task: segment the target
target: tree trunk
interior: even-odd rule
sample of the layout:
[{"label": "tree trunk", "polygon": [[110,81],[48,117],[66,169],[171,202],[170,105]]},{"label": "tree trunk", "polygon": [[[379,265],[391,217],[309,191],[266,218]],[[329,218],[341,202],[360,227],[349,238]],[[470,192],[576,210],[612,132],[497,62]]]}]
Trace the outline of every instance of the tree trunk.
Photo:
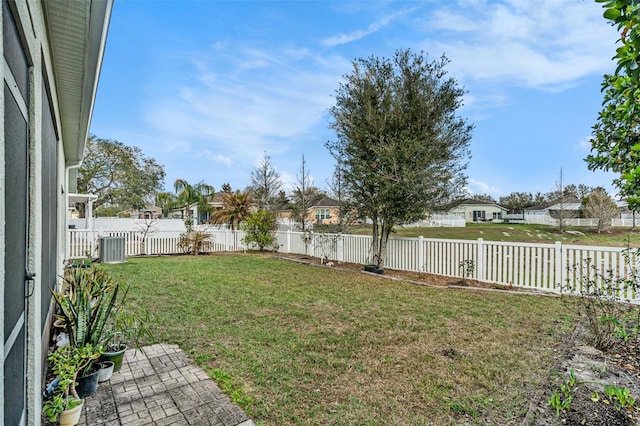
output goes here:
[{"label": "tree trunk", "polygon": [[385,221],[383,224],[380,238],[378,260],[379,258],[378,265],[381,270],[382,269],[386,260],[386,256],[388,241],[393,225],[389,224]]},{"label": "tree trunk", "polygon": [[374,213],[372,220],[372,239],[370,255],[371,257],[367,261],[368,263],[373,264],[378,264],[379,242],[378,240],[379,236],[378,219],[377,214]]}]

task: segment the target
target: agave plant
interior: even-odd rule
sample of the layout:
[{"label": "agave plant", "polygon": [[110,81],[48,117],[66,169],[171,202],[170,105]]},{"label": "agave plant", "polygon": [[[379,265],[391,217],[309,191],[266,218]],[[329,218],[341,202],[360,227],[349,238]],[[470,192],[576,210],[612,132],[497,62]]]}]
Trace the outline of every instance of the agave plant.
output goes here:
[{"label": "agave plant", "polygon": [[126,297],[129,288],[125,288],[120,300],[121,286],[113,280],[104,270],[93,268],[71,268],[65,272],[62,292],[54,292],[53,296],[60,308],[56,318],[62,321],[68,334],[71,346],[80,347],[91,343],[95,348],[106,344],[110,338],[109,323],[113,321],[118,310]]}]

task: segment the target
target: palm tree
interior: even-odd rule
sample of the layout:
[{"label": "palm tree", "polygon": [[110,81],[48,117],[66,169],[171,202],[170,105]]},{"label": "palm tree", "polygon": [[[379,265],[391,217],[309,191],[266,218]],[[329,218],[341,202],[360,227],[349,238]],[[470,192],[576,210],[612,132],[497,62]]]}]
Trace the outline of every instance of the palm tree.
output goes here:
[{"label": "palm tree", "polygon": [[237,190],[234,192],[223,192],[221,195],[223,205],[223,209],[214,212],[212,216],[214,223],[221,224],[228,223],[233,231],[249,213],[251,208],[255,205],[255,200],[249,191],[242,192]]},{"label": "palm tree", "polygon": [[162,212],[162,217],[164,218],[168,217],[170,211],[176,207],[176,199],[175,195],[169,192],[159,192],[156,196],[156,205],[161,208]]},{"label": "palm tree", "polygon": [[206,212],[212,210],[207,200],[214,195],[214,187],[202,181],[193,185],[189,184],[186,180],[181,179],[177,179],[174,184],[174,187],[177,195],[176,198],[176,204],[177,206],[185,209],[186,215],[185,222],[191,225],[191,214],[190,205],[197,204],[199,212]]}]

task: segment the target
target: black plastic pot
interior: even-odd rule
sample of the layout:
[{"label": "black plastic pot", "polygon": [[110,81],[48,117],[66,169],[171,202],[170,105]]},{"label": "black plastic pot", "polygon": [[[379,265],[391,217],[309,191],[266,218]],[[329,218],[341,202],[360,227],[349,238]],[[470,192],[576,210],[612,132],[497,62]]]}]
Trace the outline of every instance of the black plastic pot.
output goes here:
[{"label": "black plastic pot", "polygon": [[78,394],[79,398],[83,399],[94,394],[96,392],[98,383],[98,375],[100,371],[100,366],[96,363],[93,367],[91,373],[85,376],[78,376],[76,380],[77,380],[76,391]]},{"label": "black plastic pot", "polygon": [[379,274],[383,274],[384,272],[382,268],[381,268],[377,265],[364,265],[364,271]]}]

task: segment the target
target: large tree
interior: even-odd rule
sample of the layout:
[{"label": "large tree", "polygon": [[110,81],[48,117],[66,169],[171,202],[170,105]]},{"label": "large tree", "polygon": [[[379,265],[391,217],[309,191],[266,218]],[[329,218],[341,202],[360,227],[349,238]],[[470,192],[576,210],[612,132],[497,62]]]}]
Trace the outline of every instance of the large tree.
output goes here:
[{"label": "large tree", "polygon": [[602,91],[604,95],[603,106],[592,134],[592,153],[586,159],[590,170],[600,169],[614,172],[620,176],[612,182],[619,190],[619,195],[626,198],[631,210],[636,211],[640,209],[640,107],[640,34],[640,0],[595,0],[603,4],[605,18],[620,31],[619,46],[614,57],[618,66],[613,74],[604,76]]},{"label": "large tree", "polygon": [[282,183],[279,173],[271,163],[271,159],[265,152],[263,157],[255,168],[251,172],[250,178],[251,182],[251,187],[254,192],[259,208],[270,210],[274,204],[274,200],[282,187]]},{"label": "large tree", "polygon": [[344,233],[350,220],[356,218],[350,218],[349,211],[350,211],[349,207],[350,203],[345,192],[343,173],[340,163],[338,162],[335,166],[332,176],[327,181],[327,183],[330,195],[338,202],[338,215],[337,232]]},{"label": "large tree", "polygon": [[596,187],[583,201],[583,207],[586,218],[593,218],[597,220],[597,232],[600,233],[609,224],[611,224],[611,220],[619,215],[619,210],[613,199],[609,195],[604,188]]},{"label": "large tree", "polygon": [[310,190],[314,184],[313,180],[310,176],[308,167],[307,167],[304,153],[301,158],[301,163],[300,174],[296,175],[296,179],[297,183],[293,190],[293,200],[295,204],[295,208],[293,210],[294,216],[301,224],[301,231],[304,232],[306,231],[307,214],[308,210],[311,206],[311,202],[314,201],[314,196]]},{"label": "large tree", "polygon": [[509,213],[523,213],[525,209],[534,205],[535,205],[533,196],[531,193],[521,192],[513,192],[507,196],[499,198],[499,204],[504,207],[508,209]]},{"label": "large tree", "polygon": [[108,206],[115,206],[122,210],[129,209],[142,209],[146,205],[154,203],[156,193],[162,190],[164,184],[165,172],[163,166],[159,165],[156,160],[143,154],[141,149],[135,146],[128,146],[119,141],[99,138],[94,135],[90,135],[87,140],[83,162],[78,171],[77,187],[79,193],[90,193],[99,196],[93,207]]},{"label": "large tree", "polygon": [[408,50],[398,50],[392,59],[371,57],[354,61],[352,71],[345,76],[335,95],[336,102],[330,111],[333,119],[332,126],[338,138],[326,145],[343,170],[344,186],[360,216],[365,217],[372,221],[372,244],[369,262],[381,267],[384,263],[388,238],[394,226],[423,218],[426,212],[443,204],[462,191],[466,182],[465,170],[469,156],[469,147],[473,126],[456,114],[465,92],[444,70],[449,61],[444,57],[430,62],[423,54],[415,54]]}]

